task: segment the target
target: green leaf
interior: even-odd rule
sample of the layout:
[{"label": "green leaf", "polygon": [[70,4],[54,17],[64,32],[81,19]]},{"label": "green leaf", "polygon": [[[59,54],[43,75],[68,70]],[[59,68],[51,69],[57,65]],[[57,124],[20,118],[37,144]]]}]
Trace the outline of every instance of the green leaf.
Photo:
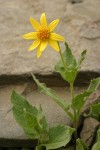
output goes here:
[{"label": "green leaf", "polygon": [[34,132],[35,131],[37,131],[38,135],[38,139],[41,140],[41,144],[42,143],[48,140],[49,136],[48,138],[48,132],[47,134],[48,131],[47,126],[44,126],[45,122],[42,121],[45,121],[41,118],[36,117],[38,116],[34,116],[27,112],[26,111],[25,115],[27,126],[27,130],[28,128],[27,133],[28,134],[30,134]]},{"label": "green leaf", "polygon": [[93,145],[92,150],[100,150],[100,128],[97,133],[97,142]]},{"label": "green leaf", "polygon": [[80,58],[78,62],[78,63],[79,68],[85,58],[86,54],[87,51],[85,49],[81,54]]},{"label": "green leaf", "polygon": [[36,107],[34,107],[28,103],[28,101],[22,96],[14,91],[12,92],[11,101],[13,105],[13,113],[16,120],[19,124],[24,130],[26,134],[35,139],[39,139],[37,138],[39,137],[41,132],[43,132],[43,131],[48,129],[48,128],[45,117],[44,115],[41,106],[38,110]]},{"label": "green leaf", "polygon": [[27,122],[25,117],[25,113],[24,109],[23,111],[18,109],[15,107],[13,107],[13,114],[15,118],[18,123],[23,129],[25,133],[29,136],[34,139],[38,139],[39,134],[37,130],[34,129],[34,130],[28,127]]},{"label": "green leaf", "polygon": [[13,91],[11,97],[11,101],[13,105],[13,113],[17,122],[18,122],[21,127],[26,127],[25,114],[25,110],[34,115],[37,115],[38,112],[36,108],[29,104],[29,103],[24,97],[17,93],[18,92]]},{"label": "green leaf", "polygon": [[76,150],[88,150],[88,149],[87,145],[83,142],[83,140],[78,138],[76,141]]},{"label": "green leaf", "polygon": [[61,60],[56,64],[55,69],[58,73],[59,72],[64,80],[70,82],[68,83],[73,83],[76,77],[77,73],[78,66],[75,58],[72,53],[70,48],[69,47],[67,43],[65,43],[65,46],[66,48],[63,54],[63,58],[66,65],[66,69]]},{"label": "green leaf", "polygon": [[66,102],[61,98],[57,95],[55,91],[49,88],[47,88],[45,84],[39,82],[39,80],[37,80],[35,76],[32,74],[32,76],[37,85],[38,85],[39,91],[44,93],[51,97],[60,107],[62,107],[65,112],[69,109],[69,104]]},{"label": "green leaf", "polygon": [[85,102],[87,98],[91,93],[86,91],[80,94],[75,96],[72,100],[72,108],[73,108],[79,111],[80,112],[83,107]]},{"label": "green leaf", "polygon": [[36,107],[34,107],[31,105],[29,103],[23,96],[19,94],[15,91],[12,91],[11,100],[12,103],[14,107],[15,107],[21,111],[23,114],[24,110],[25,110],[33,114],[33,115],[37,115],[38,113],[38,111]]},{"label": "green leaf", "polygon": [[66,48],[62,56],[64,61],[65,65],[61,62],[63,61],[61,59],[55,66],[55,68],[56,72],[60,73],[61,77],[66,81],[70,83],[74,83],[75,80],[78,73],[78,71],[80,67],[80,66],[85,58],[86,54],[86,50],[84,50],[81,54],[79,61],[77,62],[73,54],[72,53],[72,52],[67,43],[65,41],[65,46]]},{"label": "green leaf", "polygon": [[97,78],[92,80],[91,81],[91,82],[87,90],[87,91],[92,93],[93,92],[99,87],[100,83],[100,77]]},{"label": "green leaf", "polygon": [[38,147],[37,145],[35,150],[46,150],[45,146],[43,146],[39,145]]},{"label": "green leaf", "polygon": [[98,103],[93,104],[90,108],[90,113],[88,115],[98,120],[100,120],[100,102]]},{"label": "green leaf", "polygon": [[63,79],[68,79],[65,81],[68,81],[70,83],[74,83],[75,80],[77,75],[78,69],[77,67],[73,68],[72,70],[66,69],[65,73],[64,71]]},{"label": "green leaf", "polygon": [[38,122],[37,117],[33,115],[26,111],[25,112],[25,117],[27,128],[31,130],[35,130],[39,133],[41,133],[41,129],[42,131],[40,124]]},{"label": "green leaf", "polygon": [[45,116],[44,115],[41,105],[40,106],[38,110],[38,113],[36,117],[37,117],[37,120],[39,125],[42,130],[42,131],[47,129],[48,131],[48,127]]},{"label": "green leaf", "polygon": [[25,117],[26,127],[23,127],[26,134],[32,136],[30,137],[34,137],[34,135],[37,135],[37,139],[38,139],[40,135],[40,131],[41,129],[39,125],[38,124],[36,116],[31,115],[31,114],[26,111],[25,112]]},{"label": "green leaf", "polygon": [[88,97],[99,87],[100,83],[100,78],[95,78],[97,79],[91,80],[91,82],[87,90],[80,94],[75,96],[72,100],[72,108],[76,109],[76,111],[77,109],[79,113],[80,112],[84,105]]},{"label": "green leaf", "polygon": [[46,147],[47,150],[52,149],[56,149],[66,145],[67,144],[68,144],[71,139],[72,135],[75,130],[76,129],[71,128],[67,126],[59,125],[56,126],[49,129],[49,134],[48,132],[49,136],[49,139],[47,143],[45,144],[41,144]]},{"label": "green leaf", "polygon": [[77,66],[77,63],[75,58],[71,51],[71,50],[68,45],[69,44],[65,43],[66,51],[65,49],[64,55],[64,59],[66,63],[68,69],[69,68],[71,70]]}]

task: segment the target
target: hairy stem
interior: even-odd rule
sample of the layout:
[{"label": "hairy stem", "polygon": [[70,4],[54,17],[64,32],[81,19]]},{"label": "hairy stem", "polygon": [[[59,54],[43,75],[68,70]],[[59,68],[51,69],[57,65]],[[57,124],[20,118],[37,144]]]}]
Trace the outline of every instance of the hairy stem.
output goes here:
[{"label": "hairy stem", "polygon": [[[76,130],[75,135],[75,141],[77,138],[77,113],[75,109],[73,110],[74,112],[74,118],[73,125]],[[72,100],[74,97],[74,87],[73,83],[70,83],[70,88]]]},{"label": "hairy stem", "polygon": [[70,88],[72,100],[74,97],[74,88],[73,83],[70,83]]},{"label": "hairy stem", "polygon": [[60,57],[64,66],[64,67],[66,71],[66,64],[63,58],[63,57],[59,43],[58,41],[58,44],[60,51],[59,50]]},{"label": "hairy stem", "polygon": [[61,50],[59,52],[62,62],[64,66],[64,68],[66,68],[66,64],[65,63],[62,55]]}]

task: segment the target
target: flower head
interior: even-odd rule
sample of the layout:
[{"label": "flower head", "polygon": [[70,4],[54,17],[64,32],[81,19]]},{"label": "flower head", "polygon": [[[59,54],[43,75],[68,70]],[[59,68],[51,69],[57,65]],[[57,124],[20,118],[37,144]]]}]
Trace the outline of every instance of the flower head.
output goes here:
[{"label": "flower head", "polygon": [[57,51],[61,50],[59,48],[58,41],[64,41],[64,38],[58,34],[54,33],[53,30],[55,29],[59,22],[59,19],[57,19],[53,21],[49,24],[48,25],[45,13],[42,13],[41,17],[40,18],[40,23],[34,19],[32,18],[30,18],[30,21],[33,27],[36,31],[35,32],[31,32],[27,34],[23,35],[23,38],[30,40],[34,40],[34,41],[31,46],[30,46],[28,50],[31,51],[35,49],[36,47],[37,49],[37,58],[39,58],[40,57],[42,53],[45,49],[48,43],[49,44],[50,44],[51,47]]}]

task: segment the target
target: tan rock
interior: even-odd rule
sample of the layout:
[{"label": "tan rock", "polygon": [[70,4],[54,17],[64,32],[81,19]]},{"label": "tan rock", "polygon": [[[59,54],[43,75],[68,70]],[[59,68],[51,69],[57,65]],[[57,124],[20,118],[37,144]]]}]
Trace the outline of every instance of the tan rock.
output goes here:
[{"label": "tan rock", "polygon": [[100,124],[100,122],[95,119],[91,117],[87,117],[89,118],[85,118],[82,130],[80,135],[84,142],[85,142],[90,148],[93,141],[97,128]]},{"label": "tan rock", "polygon": [[[99,49],[100,45],[100,8],[100,1],[96,0],[84,0],[83,2],[73,5],[69,1],[65,0],[54,0],[56,1],[39,0],[35,1],[31,0],[27,1],[28,0],[19,0],[15,1],[11,0],[10,1],[2,0],[0,2],[0,20],[1,37],[0,44],[1,48],[0,55],[0,76],[4,75],[24,75],[22,74],[28,75],[32,71],[37,74],[44,74],[46,75],[54,73],[54,66],[59,58],[59,54],[52,49],[48,46],[41,58],[39,59],[36,58],[36,50],[33,52],[28,52],[27,50],[32,41],[27,41],[22,39],[22,35],[29,32],[33,30],[29,21],[29,17],[31,16],[38,20],[42,12],[46,12],[49,23],[50,22],[58,17],[62,20],[57,28],[57,32],[65,37],[71,48],[73,48],[73,51],[77,58],[82,50],[87,49],[88,51],[86,60],[83,65],[81,71],[88,72],[94,72],[100,74],[100,57],[99,59],[100,53]],[[62,49],[63,48],[63,44],[61,44]],[[91,77],[91,74],[87,75]]]},{"label": "tan rock", "polygon": [[[26,77],[30,75],[30,72],[40,75],[45,75],[44,78],[45,79],[47,75],[52,75],[53,75],[54,71],[54,66],[59,58],[59,54],[49,47],[46,49],[40,59],[37,60],[36,55],[36,50],[32,52],[28,52],[27,50],[32,41],[27,41],[22,39],[22,35],[29,32],[33,30],[29,21],[30,16],[31,16],[38,20],[42,12],[46,12],[49,23],[50,22],[59,17],[61,21],[56,31],[60,34],[65,37],[71,48],[73,48],[73,52],[78,59],[81,51],[85,49],[88,49],[87,57],[81,69],[81,73],[84,73],[84,76],[80,76],[77,80],[82,82],[83,79],[85,82],[92,77],[93,78],[100,75],[100,14],[100,1],[96,0],[85,0],[81,3],[77,3],[74,5],[68,0],[54,0],[56,1],[50,0],[18,0],[14,1],[0,0],[0,32],[1,36],[0,43],[0,82],[6,83],[8,79],[11,84],[12,77],[16,83],[18,76],[21,80],[24,76]],[[0,87],[0,138],[4,138],[15,139],[25,139],[26,137],[23,132],[23,131],[17,124],[13,117],[11,110],[11,106],[10,97],[12,89],[16,89],[18,92],[22,93],[29,99],[32,104],[37,106],[40,102],[43,106],[43,109],[46,115],[49,125],[51,126],[56,123],[70,123],[65,114],[59,107],[55,110],[56,104],[52,101],[46,96],[38,94],[37,90],[31,91],[31,85],[27,87],[27,83],[23,84],[12,85],[8,85],[4,87]],[[61,91],[61,96],[69,100],[70,96],[69,92],[70,91],[66,92],[66,88],[59,87],[61,88],[54,88],[60,93]],[[78,88],[76,91],[78,92],[83,89]],[[49,80],[51,85],[52,80],[51,76]],[[61,44],[63,50],[65,45]],[[55,81],[60,84],[59,79]],[[67,92],[67,98],[65,95]]]},{"label": "tan rock", "polygon": [[[37,106],[38,108],[40,104],[41,104],[47,120],[49,126],[52,126],[57,124],[61,124],[70,125],[70,123],[71,123],[66,114],[53,100],[44,94],[39,92],[32,83],[27,83],[23,84],[20,84],[12,85],[1,87],[0,92],[0,131],[0,145],[1,147],[3,142],[4,143],[7,138],[8,140],[5,145],[6,146],[11,145],[9,146],[13,146],[15,144],[15,146],[23,145],[25,139],[29,139],[24,133],[22,128],[18,125],[13,116],[13,113],[11,109],[12,107],[10,98],[13,89],[17,91],[18,93],[22,93],[28,100],[31,104]],[[63,87],[53,87],[53,89],[57,91],[58,95],[65,99],[65,100],[70,102],[70,95],[69,88]],[[85,87],[79,88],[81,87],[78,87],[74,89],[76,93],[81,92],[84,88]],[[17,142],[13,142],[13,141],[18,140],[18,145]],[[29,141],[30,143],[30,140]]]}]

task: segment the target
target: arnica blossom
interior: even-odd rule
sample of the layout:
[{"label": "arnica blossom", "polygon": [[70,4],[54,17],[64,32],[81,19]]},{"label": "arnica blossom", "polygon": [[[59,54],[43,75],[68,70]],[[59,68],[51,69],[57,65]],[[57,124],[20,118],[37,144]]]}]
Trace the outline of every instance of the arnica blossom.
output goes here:
[{"label": "arnica blossom", "polygon": [[59,51],[60,51],[60,49],[58,43],[60,41],[64,41],[64,38],[58,34],[54,33],[53,30],[55,29],[59,22],[59,19],[57,19],[53,21],[49,24],[48,25],[45,13],[42,13],[40,19],[40,24],[39,22],[32,18],[30,18],[30,23],[31,21],[32,27],[37,31],[35,32],[31,32],[22,36],[24,37],[22,38],[30,40],[34,40],[34,41],[31,46],[30,46],[28,50],[31,51],[35,49],[36,47],[37,49],[37,58],[39,58],[47,46],[48,43],[54,50]]}]

